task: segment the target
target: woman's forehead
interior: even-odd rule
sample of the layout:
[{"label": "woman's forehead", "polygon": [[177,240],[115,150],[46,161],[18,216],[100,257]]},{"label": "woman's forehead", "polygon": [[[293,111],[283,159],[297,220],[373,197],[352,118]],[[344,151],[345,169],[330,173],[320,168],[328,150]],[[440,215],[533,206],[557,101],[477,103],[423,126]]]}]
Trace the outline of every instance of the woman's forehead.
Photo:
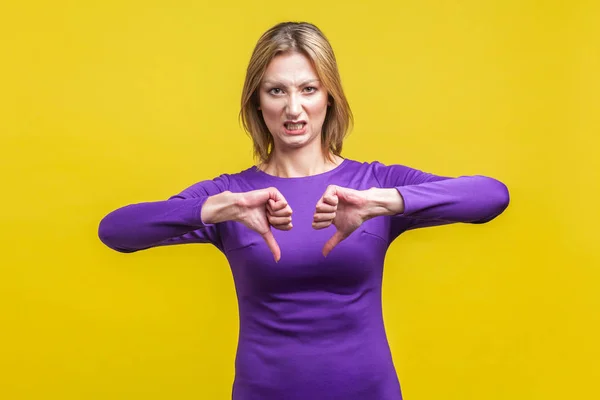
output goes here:
[{"label": "woman's forehead", "polygon": [[306,56],[297,53],[276,56],[269,64],[263,77],[263,82],[280,83],[290,85],[297,85],[311,81],[318,81],[319,78],[310,60]]}]

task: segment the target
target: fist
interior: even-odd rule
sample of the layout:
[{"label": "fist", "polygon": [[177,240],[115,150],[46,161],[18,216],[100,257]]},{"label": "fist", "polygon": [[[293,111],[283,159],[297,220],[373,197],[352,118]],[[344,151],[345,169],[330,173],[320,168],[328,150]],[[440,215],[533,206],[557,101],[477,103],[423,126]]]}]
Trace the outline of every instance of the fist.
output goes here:
[{"label": "fist", "polygon": [[276,198],[269,198],[266,206],[267,212],[267,218],[269,223],[273,228],[285,231],[292,229],[292,210],[284,197],[278,192]]},{"label": "fist", "polygon": [[241,223],[260,234],[266,242],[274,257],[275,261],[280,261],[281,253],[279,246],[272,233],[271,227],[281,230],[288,230],[292,228],[292,222],[291,220],[292,210],[283,195],[276,189],[271,187],[237,194],[238,197],[236,202],[237,210],[235,220]]},{"label": "fist", "polygon": [[314,229],[323,229],[333,224],[337,228],[334,234],[323,247],[323,255],[327,256],[332,249],[351,234],[355,230],[368,218],[367,202],[367,196],[365,192],[333,185],[330,185],[317,203],[312,225]]}]

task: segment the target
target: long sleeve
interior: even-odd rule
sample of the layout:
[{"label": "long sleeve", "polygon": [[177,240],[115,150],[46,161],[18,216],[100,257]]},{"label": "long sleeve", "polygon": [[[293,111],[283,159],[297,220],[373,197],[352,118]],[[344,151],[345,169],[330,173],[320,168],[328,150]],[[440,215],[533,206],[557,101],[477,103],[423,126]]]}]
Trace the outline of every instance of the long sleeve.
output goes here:
[{"label": "long sleeve", "polygon": [[126,205],[111,212],[100,221],[98,231],[99,238],[105,245],[114,250],[124,253],[128,253],[159,246],[192,243],[211,243],[222,250],[221,242],[216,224],[204,224],[201,218],[201,209],[206,200],[211,196],[227,190],[229,184],[227,175],[222,175],[214,179],[199,182],[187,188],[180,193],[162,201],[146,202]]},{"label": "long sleeve", "polygon": [[401,165],[395,165],[385,166],[379,163],[375,168],[377,178],[383,188],[396,188],[404,200],[404,211],[393,218],[392,229],[392,239],[405,230],[454,223],[468,223],[477,224],[489,222],[498,216],[509,206],[509,191],[505,184],[496,179],[480,175],[453,177],[439,176]]}]

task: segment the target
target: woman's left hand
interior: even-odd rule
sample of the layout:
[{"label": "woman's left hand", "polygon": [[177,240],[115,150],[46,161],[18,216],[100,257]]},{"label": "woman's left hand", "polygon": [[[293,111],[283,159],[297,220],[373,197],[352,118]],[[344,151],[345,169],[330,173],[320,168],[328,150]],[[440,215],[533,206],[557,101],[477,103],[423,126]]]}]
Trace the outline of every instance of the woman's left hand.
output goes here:
[{"label": "woman's left hand", "polygon": [[402,198],[396,189],[381,189],[357,190],[338,186],[330,185],[317,203],[312,225],[314,229],[323,229],[333,224],[337,230],[324,246],[322,255],[327,256],[333,248],[358,228],[365,221],[376,216],[397,214],[403,211],[403,203]]}]

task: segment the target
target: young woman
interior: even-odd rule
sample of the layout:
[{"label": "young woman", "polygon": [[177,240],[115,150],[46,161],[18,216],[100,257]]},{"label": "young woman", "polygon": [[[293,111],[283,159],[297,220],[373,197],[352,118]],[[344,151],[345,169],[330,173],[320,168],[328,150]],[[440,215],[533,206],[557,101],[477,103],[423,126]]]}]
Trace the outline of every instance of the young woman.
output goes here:
[{"label": "young woman", "polygon": [[312,24],[287,22],[276,25],[263,34],[256,45],[248,67],[242,98],[241,118],[252,139],[259,164],[236,173],[222,175],[196,183],[166,200],[125,205],[104,217],[99,226],[99,237],[108,247],[121,252],[134,252],[153,247],[189,243],[210,243],[220,249],[230,263],[239,303],[240,330],[232,397],[236,400],[308,400],[333,399],[356,400],[400,400],[402,395],[385,333],[382,315],[381,294],[384,258],[389,245],[402,233],[410,229],[452,223],[486,223],[502,213],[510,203],[506,186],[494,178],[479,176],[441,177],[399,164],[385,165],[379,162],[361,162],[341,157],[342,143],[353,117],[342,88],[333,50],[323,33]]}]

